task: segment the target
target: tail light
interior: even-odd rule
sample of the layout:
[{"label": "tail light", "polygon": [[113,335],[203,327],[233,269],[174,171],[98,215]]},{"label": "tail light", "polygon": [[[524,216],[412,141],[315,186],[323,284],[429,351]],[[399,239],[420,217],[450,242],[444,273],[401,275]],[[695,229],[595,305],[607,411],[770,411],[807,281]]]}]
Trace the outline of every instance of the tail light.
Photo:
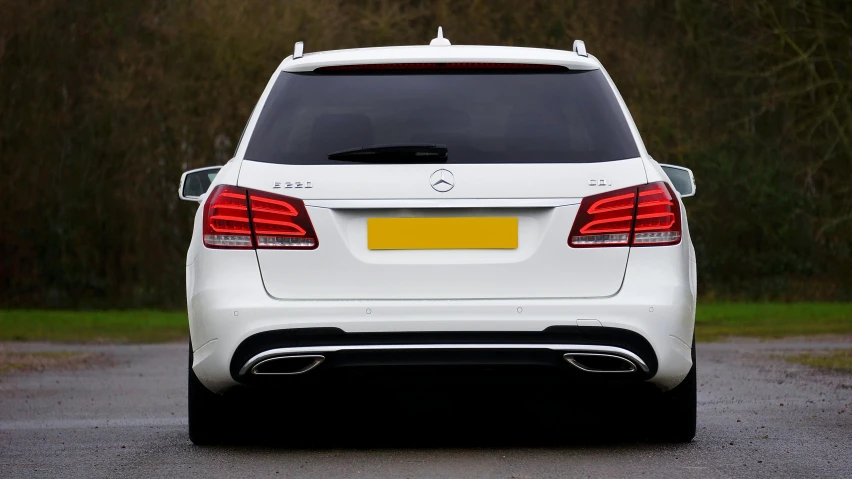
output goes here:
[{"label": "tail light", "polygon": [[301,200],[233,186],[219,185],[213,189],[205,205],[203,223],[203,241],[206,247],[217,248],[312,249],[318,247],[318,240],[304,204]]},{"label": "tail light", "polygon": [[669,185],[663,181],[640,186],[621,189],[584,198],[569,237],[569,246],[576,247],[635,246],[669,245],[679,243],[681,238],[681,227],[679,206]]},{"label": "tail light", "polygon": [[206,246],[214,248],[253,248],[253,243],[246,194],[246,190],[231,186],[217,186],[210,194],[204,207],[203,230],[203,241]]},{"label": "tail light", "polygon": [[677,244],[681,238],[681,226],[679,206],[669,185],[663,182],[658,182],[638,187],[638,202],[632,244],[634,246]]}]

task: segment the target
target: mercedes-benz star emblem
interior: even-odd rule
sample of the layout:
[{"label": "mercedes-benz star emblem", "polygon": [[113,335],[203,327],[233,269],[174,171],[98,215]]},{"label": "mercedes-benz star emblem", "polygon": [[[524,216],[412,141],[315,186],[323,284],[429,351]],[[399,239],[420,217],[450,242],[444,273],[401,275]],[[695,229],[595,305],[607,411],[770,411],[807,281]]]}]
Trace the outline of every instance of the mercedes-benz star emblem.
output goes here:
[{"label": "mercedes-benz star emblem", "polygon": [[449,192],[454,186],[454,177],[452,173],[445,169],[439,169],[432,174],[430,178],[430,183],[433,189],[439,192]]}]

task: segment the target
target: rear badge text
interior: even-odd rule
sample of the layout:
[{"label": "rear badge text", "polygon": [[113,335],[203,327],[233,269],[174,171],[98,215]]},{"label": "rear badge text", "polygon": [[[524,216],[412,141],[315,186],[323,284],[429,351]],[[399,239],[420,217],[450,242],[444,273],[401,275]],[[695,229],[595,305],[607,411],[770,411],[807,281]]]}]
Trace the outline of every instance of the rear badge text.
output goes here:
[{"label": "rear badge text", "polygon": [[273,182],[273,189],[292,189],[294,188],[299,189],[303,189],[312,188],[312,182],[308,181],[306,182],[297,181],[293,182]]}]

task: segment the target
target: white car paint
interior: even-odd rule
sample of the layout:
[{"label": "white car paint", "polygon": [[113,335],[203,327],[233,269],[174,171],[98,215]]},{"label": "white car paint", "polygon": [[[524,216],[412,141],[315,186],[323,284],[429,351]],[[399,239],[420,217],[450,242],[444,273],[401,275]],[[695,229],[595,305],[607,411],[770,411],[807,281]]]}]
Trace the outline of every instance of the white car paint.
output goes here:
[{"label": "white car paint", "polygon": [[[620,161],[584,164],[450,165],[457,185],[447,193],[435,192],[427,181],[437,165],[279,165],[244,160],[245,153],[262,108],[255,108],[236,153],[211,185],[235,185],[303,199],[320,241],[318,250],[304,251],[210,249],[201,244],[202,212],[206,196],[202,196],[187,257],[187,298],[193,351],[192,368],[203,384],[219,394],[240,384],[230,375],[230,361],[240,342],[257,333],[293,328],[335,327],[347,332],[541,331],[550,326],[598,325],[637,332],[651,344],[660,366],[649,380],[663,390],[675,388],[690,371],[696,295],[695,262],[684,205],[678,195],[684,237],[674,246],[574,249],[565,244],[583,196],[669,179],[647,152],[629,111],[607,75],[638,147],[639,157]],[[398,216],[423,207],[419,214],[468,215],[477,208],[482,215],[498,214],[519,217],[519,246],[517,250],[372,251],[365,248],[366,217]],[[511,62],[561,65],[574,69],[605,71],[596,58],[558,50],[505,47],[457,46],[413,46],[308,53],[298,59],[286,58],[273,74],[257,105],[263,106],[280,72],[306,72],[323,66],[411,62]],[[275,182],[309,182],[312,188],[275,189]]]}]

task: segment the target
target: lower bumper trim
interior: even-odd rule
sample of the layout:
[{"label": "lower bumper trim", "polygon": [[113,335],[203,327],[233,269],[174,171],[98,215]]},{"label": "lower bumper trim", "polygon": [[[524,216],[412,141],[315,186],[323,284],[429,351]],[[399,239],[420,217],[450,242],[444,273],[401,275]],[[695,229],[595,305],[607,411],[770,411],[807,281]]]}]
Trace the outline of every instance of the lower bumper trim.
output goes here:
[{"label": "lower bumper trim", "polygon": [[495,352],[554,351],[564,356],[597,354],[621,358],[637,366],[645,373],[649,373],[650,369],[640,356],[624,348],[602,345],[561,344],[453,344],[391,344],[369,345],[335,345],[277,348],[264,351],[250,358],[239,370],[239,376],[245,376],[260,364],[278,357],[310,356],[323,355],[330,353],[352,352],[379,353],[402,353],[417,352],[421,353],[457,351],[462,352]]}]

